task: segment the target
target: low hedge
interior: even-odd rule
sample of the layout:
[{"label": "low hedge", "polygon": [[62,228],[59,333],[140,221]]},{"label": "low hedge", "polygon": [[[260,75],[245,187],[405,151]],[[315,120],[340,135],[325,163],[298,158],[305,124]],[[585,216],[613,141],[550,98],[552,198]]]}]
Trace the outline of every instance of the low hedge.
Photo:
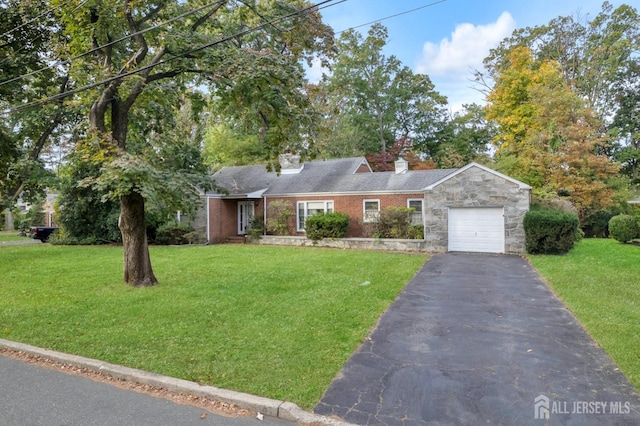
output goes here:
[{"label": "low hedge", "polygon": [[182,224],[172,223],[168,223],[160,226],[157,230],[154,242],[159,245],[183,245],[191,243],[190,242],[189,234],[194,230],[190,226]]},{"label": "low hedge", "polygon": [[526,237],[525,246],[528,253],[535,254],[563,254],[568,252],[573,248],[574,244],[582,238],[582,232],[579,227],[579,219],[575,214],[552,210],[531,210],[525,215],[523,223]]},{"label": "low hedge", "polygon": [[346,213],[332,212],[327,213],[318,213],[308,217],[305,221],[305,230],[308,238],[314,241],[317,241],[323,238],[343,238],[347,232],[349,224],[349,217]]}]

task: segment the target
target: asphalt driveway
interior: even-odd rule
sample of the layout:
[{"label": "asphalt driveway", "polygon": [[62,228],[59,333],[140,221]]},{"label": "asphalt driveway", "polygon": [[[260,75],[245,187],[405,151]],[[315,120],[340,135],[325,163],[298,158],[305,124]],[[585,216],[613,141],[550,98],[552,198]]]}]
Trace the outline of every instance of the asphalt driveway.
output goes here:
[{"label": "asphalt driveway", "polygon": [[602,349],[598,347],[573,316],[553,294],[527,262],[516,256],[450,253],[434,256],[408,285],[380,320],[378,325],[363,345],[349,360],[314,410],[318,414],[338,416],[349,422],[362,425],[465,425],[469,424],[516,425],[640,425],[640,397]]}]

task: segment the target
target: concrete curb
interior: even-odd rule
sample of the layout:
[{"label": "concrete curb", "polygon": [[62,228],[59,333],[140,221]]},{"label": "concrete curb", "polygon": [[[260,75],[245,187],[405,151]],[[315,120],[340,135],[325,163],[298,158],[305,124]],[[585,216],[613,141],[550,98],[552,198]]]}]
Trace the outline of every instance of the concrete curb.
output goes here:
[{"label": "concrete curb", "polygon": [[119,379],[152,386],[175,392],[213,399],[222,402],[235,405],[240,408],[291,421],[301,424],[309,424],[335,426],[348,426],[352,424],[335,419],[307,412],[294,403],[266,398],[245,393],[208,386],[203,386],[197,383],[122,366],[108,363],[102,361],[45,349],[17,342],[0,339],[0,348],[8,350],[22,352],[30,355],[39,356],[62,364],[85,369]]}]

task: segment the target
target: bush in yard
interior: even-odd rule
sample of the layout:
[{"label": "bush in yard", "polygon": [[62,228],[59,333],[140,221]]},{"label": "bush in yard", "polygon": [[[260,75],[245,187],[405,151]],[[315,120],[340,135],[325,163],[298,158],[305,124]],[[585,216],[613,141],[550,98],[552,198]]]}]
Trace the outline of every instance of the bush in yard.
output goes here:
[{"label": "bush in yard", "polygon": [[404,207],[387,207],[381,211],[378,220],[373,226],[373,236],[376,238],[413,239],[423,239],[423,227],[420,225],[411,225],[411,219],[415,209]]},{"label": "bush in yard", "polygon": [[349,217],[346,213],[332,212],[327,213],[318,213],[308,217],[305,221],[305,230],[308,238],[314,241],[317,241],[323,238],[343,238],[346,234],[349,223]]},{"label": "bush in yard", "polygon": [[579,227],[579,219],[575,214],[553,210],[531,210],[525,215],[523,223],[526,237],[525,244],[527,252],[533,254],[563,254],[569,252],[575,243],[581,239],[583,234]]},{"label": "bush in yard", "polygon": [[273,235],[289,235],[289,223],[295,214],[291,202],[287,201],[279,202],[281,201],[273,201],[268,204],[267,211],[267,217],[268,217],[266,225],[267,232]]},{"label": "bush in yard", "polygon": [[251,220],[251,225],[247,231],[247,233],[252,241],[256,241],[261,239],[264,233],[265,227],[263,219],[259,217],[254,216]]},{"label": "bush in yard", "polygon": [[155,240],[156,244],[165,245],[180,245],[189,244],[189,236],[186,235],[189,234],[194,230],[189,226],[184,224],[172,223],[166,223],[157,228]]},{"label": "bush in yard", "polygon": [[621,214],[611,218],[609,222],[609,234],[615,239],[620,242],[625,243],[637,237],[639,232],[637,221],[632,215]]}]

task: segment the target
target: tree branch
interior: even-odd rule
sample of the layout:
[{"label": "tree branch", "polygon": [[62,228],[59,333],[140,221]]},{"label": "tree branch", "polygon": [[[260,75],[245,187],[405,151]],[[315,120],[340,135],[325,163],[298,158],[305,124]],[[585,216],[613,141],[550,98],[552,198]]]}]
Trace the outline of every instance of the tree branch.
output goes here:
[{"label": "tree branch", "polygon": [[223,6],[227,3],[227,0],[221,0],[215,8],[208,12],[200,18],[192,25],[191,30],[194,31],[196,30],[202,25],[213,15]]},{"label": "tree branch", "polygon": [[135,35],[133,39],[138,44],[139,48],[136,52],[127,62],[122,68],[119,73],[123,72],[127,69],[133,64],[138,64],[144,60],[148,51],[148,48],[145,37],[141,34],[139,34],[139,29],[132,15],[131,0],[127,0],[125,4],[125,17],[130,29],[131,33]]},{"label": "tree branch", "polygon": [[164,7],[164,5],[158,5],[158,6],[151,10],[148,14],[144,16],[139,20],[135,22],[136,27],[137,27],[158,15],[158,14]]}]

